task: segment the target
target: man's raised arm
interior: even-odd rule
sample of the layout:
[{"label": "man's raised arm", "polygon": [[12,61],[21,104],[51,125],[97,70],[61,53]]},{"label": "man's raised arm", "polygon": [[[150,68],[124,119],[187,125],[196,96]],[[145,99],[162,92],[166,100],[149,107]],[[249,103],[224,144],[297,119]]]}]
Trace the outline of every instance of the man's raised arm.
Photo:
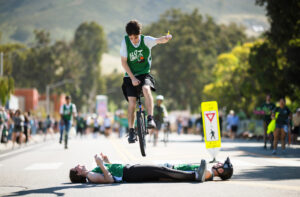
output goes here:
[{"label": "man's raised arm", "polygon": [[159,44],[163,44],[167,43],[171,38],[172,40],[172,36],[170,35],[166,35],[168,36],[163,36],[159,38],[156,39],[156,43]]}]

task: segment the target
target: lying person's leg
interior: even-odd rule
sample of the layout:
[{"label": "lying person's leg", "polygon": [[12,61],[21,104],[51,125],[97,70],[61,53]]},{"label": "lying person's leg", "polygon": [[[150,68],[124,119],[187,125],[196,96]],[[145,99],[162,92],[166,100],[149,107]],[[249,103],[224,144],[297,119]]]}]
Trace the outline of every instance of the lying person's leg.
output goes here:
[{"label": "lying person's leg", "polygon": [[144,182],[169,181],[201,181],[201,182],[205,180],[206,164],[205,160],[202,160],[201,163],[200,167],[194,172],[189,172],[178,170],[177,170],[162,166],[148,165],[133,165],[129,166],[129,165],[125,166],[123,172],[123,181],[128,182]]}]

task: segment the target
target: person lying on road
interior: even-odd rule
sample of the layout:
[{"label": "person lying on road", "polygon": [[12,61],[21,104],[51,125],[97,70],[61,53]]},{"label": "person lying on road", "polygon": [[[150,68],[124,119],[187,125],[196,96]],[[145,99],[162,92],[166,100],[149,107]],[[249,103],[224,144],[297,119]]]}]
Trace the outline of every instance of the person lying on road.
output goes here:
[{"label": "person lying on road", "polygon": [[211,170],[207,170],[206,160],[201,160],[201,164],[195,165],[187,164],[175,165],[165,164],[164,166],[156,165],[145,165],[137,164],[133,165],[113,164],[109,161],[108,157],[102,153],[99,154],[94,156],[97,167],[92,170],[88,170],[84,165],[78,165],[70,169],[69,176],[72,183],[84,183],[88,182],[93,183],[109,183],[132,182],[147,182],[168,181],[187,182],[196,181],[201,182],[213,180],[214,176],[219,177],[223,180],[230,179],[233,173],[233,167],[228,156],[224,163],[219,163],[213,166]]}]

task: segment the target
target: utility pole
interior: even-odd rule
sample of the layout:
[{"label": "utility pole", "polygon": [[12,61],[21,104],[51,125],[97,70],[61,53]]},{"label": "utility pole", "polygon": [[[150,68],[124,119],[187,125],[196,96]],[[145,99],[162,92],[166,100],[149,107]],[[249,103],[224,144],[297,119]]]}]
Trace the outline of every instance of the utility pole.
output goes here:
[{"label": "utility pole", "polygon": [[0,76],[3,76],[3,52],[1,52],[0,55],[1,56],[0,59]]}]

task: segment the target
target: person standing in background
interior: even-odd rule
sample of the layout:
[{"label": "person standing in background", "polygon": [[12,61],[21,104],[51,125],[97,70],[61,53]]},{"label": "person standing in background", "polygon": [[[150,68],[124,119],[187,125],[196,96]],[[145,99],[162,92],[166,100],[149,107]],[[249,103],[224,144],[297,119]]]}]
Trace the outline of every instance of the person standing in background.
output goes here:
[{"label": "person standing in background", "polygon": [[25,112],[24,115],[24,127],[25,143],[27,143],[29,141],[30,137],[30,132],[31,134],[30,129],[31,129],[30,126],[30,121],[28,112]]},{"label": "person standing in background", "polygon": [[276,113],[277,112],[278,112],[278,116],[276,120],[276,128],[274,132],[274,149],[272,153],[273,155],[277,154],[277,144],[280,137],[281,143],[282,153],[285,153],[285,137],[288,132],[288,126],[289,118],[292,118],[292,114],[290,110],[285,104],[285,98],[281,98],[279,102],[280,104],[280,106],[275,108],[272,114],[272,118],[274,118]]},{"label": "person standing in background", "polygon": [[103,124],[104,128],[105,129],[104,134],[106,137],[110,136],[111,132],[111,121],[108,115],[106,114],[103,120]]},{"label": "person standing in background", "polygon": [[0,133],[1,143],[6,143],[7,141],[7,125],[6,125],[8,118],[7,120],[7,115],[5,110],[4,107],[0,107]]},{"label": "person standing in background", "polygon": [[22,115],[20,110],[18,108],[15,113],[13,119],[14,124],[14,128],[12,136],[13,147],[11,148],[14,148],[16,140],[21,146],[21,144],[23,140],[23,131],[24,117]]},{"label": "person standing in background", "polygon": [[292,136],[292,143],[296,143],[297,141],[297,137],[299,136],[300,132],[300,109],[299,107],[296,111],[296,112],[293,116],[293,120],[292,118],[293,123]]},{"label": "person standing in background", "polygon": [[[268,94],[266,96],[266,102],[262,104],[261,108],[263,112],[264,116],[263,118],[264,124],[264,149],[267,149],[267,141],[268,137],[267,134],[267,130],[268,126],[271,121],[271,116],[272,112],[275,108],[276,107],[274,103],[271,102],[271,96],[272,95]],[[271,144],[271,149],[273,149],[273,141],[274,135],[273,137],[273,132],[271,132],[270,136],[269,136]]]},{"label": "person standing in background", "polygon": [[235,114],[234,110],[230,110],[230,114],[227,117],[227,123],[229,127],[230,131],[230,137],[231,139],[235,139],[238,129],[239,121],[239,117]]},{"label": "person standing in background", "polygon": [[85,129],[85,121],[83,117],[80,113],[79,111],[78,114],[76,118],[76,135],[80,134],[81,138],[84,133]]},{"label": "person standing in background", "polygon": [[63,104],[60,109],[61,119],[62,119],[64,123],[64,127],[65,133],[64,132],[65,145],[65,149],[69,148],[68,147],[68,136],[70,129],[72,125],[73,116],[74,117],[76,117],[77,113],[76,107],[75,104],[71,103],[71,97],[69,96],[65,96],[66,104]]}]

